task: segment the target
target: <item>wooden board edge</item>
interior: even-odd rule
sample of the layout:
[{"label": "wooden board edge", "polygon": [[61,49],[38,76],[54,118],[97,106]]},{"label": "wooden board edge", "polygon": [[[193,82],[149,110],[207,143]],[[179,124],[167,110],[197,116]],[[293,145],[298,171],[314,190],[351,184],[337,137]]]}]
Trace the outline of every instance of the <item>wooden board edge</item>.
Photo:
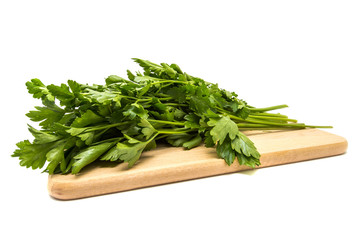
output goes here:
[{"label": "wooden board edge", "polygon": [[[202,178],[206,177],[215,176],[252,169],[245,166],[240,166],[236,163],[231,166],[227,166],[223,161],[212,161],[204,165],[204,162],[192,163],[188,167],[183,165],[181,169],[171,168],[165,168],[152,173],[151,172],[138,178],[133,181],[128,181],[132,183],[123,182],[123,178],[111,177],[104,179],[99,179],[95,181],[89,181],[87,184],[80,186],[76,183],[56,181],[53,181],[49,175],[48,190],[50,196],[56,199],[63,200],[70,200],[102,195],[148,187]],[[261,159],[262,165],[257,168],[262,168],[298,162],[333,156],[344,154],[347,151],[348,143],[345,138],[339,137],[339,141],[330,145],[316,146],[307,149],[304,155],[304,149],[298,149],[291,151],[286,151],[264,154]]]}]

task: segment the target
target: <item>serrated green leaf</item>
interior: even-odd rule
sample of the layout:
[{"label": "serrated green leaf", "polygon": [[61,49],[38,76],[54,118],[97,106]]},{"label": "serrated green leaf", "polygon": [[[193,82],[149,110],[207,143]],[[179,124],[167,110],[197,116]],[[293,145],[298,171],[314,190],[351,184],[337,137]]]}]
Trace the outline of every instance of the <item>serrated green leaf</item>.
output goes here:
[{"label": "serrated green leaf", "polygon": [[156,136],[154,136],[150,139],[144,142],[142,142],[125,135],[125,136],[128,140],[126,141],[117,143],[117,145],[111,148],[101,159],[102,160],[115,161],[122,161],[127,162],[129,167],[132,167],[135,163],[140,157],[142,153],[147,146],[147,145],[151,143],[155,137]]},{"label": "serrated green leaf", "polygon": [[142,128],[141,131],[144,135],[146,138],[146,140],[153,136],[157,131],[146,119],[141,119],[139,124],[138,122],[138,126]]},{"label": "serrated green leaf", "polygon": [[173,87],[169,89],[168,89],[166,93],[166,94],[171,96],[171,97],[175,99],[175,101],[179,102],[180,103],[184,103],[186,102],[186,98],[187,94],[186,93],[186,89],[183,87]]},{"label": "serrated green leaf", "polygon": [[102,117],[96,114],[92,111],[91,110],[87,110],[86,112],[81,115],[81,117],[77,117],[73,122],[71,125],[71,127],[80,128],[85,127],[92,124],[96,124],[104,121],[105,119]]},{"label": "serrated green leaf", "polygon": [[31,121],[37,122],[41,122],[39,125],[46,129],[51,127],[55,122],[59,122],[61,120],[65,113],[65,111],[54,104],[43,107],[38,107],[40,106],[35,107],[36,111],[31,111],[25,115],[30,118]]},{"label": "serrated green leaf", "polygon": [[108,152],[105,156],[100,159],[102,160],[106,160],[115,161],[120,160],[126,162],[128,162],[130,168],[138,159],[139,159],[141,154],[147,143],[140,142],[138,143],[133,144],[127,143],[119,143]]},{"label": "serrated green leaf", "polygon": [[47,165],[46,171],[47,170],[49,174],[53,174],[56,168],[61,162],[65,160],[64,154],[64,150],[66,143],[65,141],[52,148],[48,153],[47,151],[46,157],[47,161],[51,162]]},{"label": "serrated green leaf", "polygon": [[194,112],[202,114],[202,113],[206,113],[207,111],[211,106],[209,99],[207,97],[199,96],[195,95],[190,97],[190,103],[189,105],[190,107]]},{"label": "serrated green leaf", "polygon": [[[144,70],[150,73],[154,74],[158,77],[164,77],[163,73],[167,73],[167,68],[163,66],[156,64],[146,60],[144,60],[137,58],[132,58],[135,62],[139,64]],[[175,71],[169,67],[171,70],[168,71]]]},{"label": "serrated green leaf", "polygon": [[87,132],[79,134],[78,137],[80,137],[81,140],[87,145],[88,145],[92,144],[95,134],[95,132],[93,131],[89,132]]},{"label": "serrated green leaf", "polygon": [[27,140],[25,141],[20,142],[17,144],[18,150],[17,148],[14,152],[13,157],[19,157],[20,161],[20,165],[28,168],[30,167],[33,169],[42,168],[44,165],[46,161],[46,155],[56,144],[56,142],[53,142],[41,144],[32,144]]},{"label": "serrated green leaf", "polygon": [[145,110],[143,106],[136,103],[133,103],[133,104],[126,106],[123,111],[123,115],[127,117],[131,120],[132,120],[137,116],[144,119],[148,118],[148,115],[147,110]]},{"label": "serrated green leaf", "polygon": [[118,104],[119,106],[121,105],[120,102],[122,97],[120,94],[109,92],[111,91],[98,91],[90,89],[87,89],[87,92],[85,96],[95,102],[99,103],[103,105],[108,105],[112,102],[114,102]]},{"label": "serrated green leaf", "polygon": [[187,114],[184,118],[186,120],[185,123],[185,127],[188,128],[192,129],[196,129],[200,127],[199,120],[200,122],[200,117],[193,113],[189,113],[191,114]]},{"label": "serrated green leaf", "polygon": [[253,156],[249,157],[244,155],[240,153],[236,153],[237,158],[240,165],[243,165],[251,167],[251,168],[255,168],[255,167],[260,165],[260,160],[257,158],[251,157]]},{"label": "serrated green leaf", "polygon": [[228,136],[226,138],[222,143],[218,143],[216,147],[216,149],[218,156],[224,159],[226,163],[230,166],[233,162],[235,158],[235,151],[232,149],[231,145],[231,141]]},{"label": "serrated green leaf", "polygon": [[60,101],[60,105],[64,106],[71,106],[74,104],[73,101],[75,97],[73,93],[71,91],[70,93],[69,87],[65,84],[61,84],[61,86],[57,86],[52,84],[48,86],[47,87],[48,91],[57,99]]},{"label": "serrated green leaf", "polygon": [[86,131],[88,128],[78,128],[72,127],[67,130],[65,131],[68,132],[70,134],[72,135],[70,136],[76,136]]},{"label": "serrated green leaf", "polygon": [[97,159],[102,155],[110,148],[116,143],[112,142],[106,142],[97,145],[91,146],[88,147],[74,157],[75,161],[73,165],[72,166],[72,173],[75,174],[79,173],[81,169],[87,165],[88,165],[93,162]]},{"label": "serrated green leaf", "polygon": [[46,99],[49,101],[53,102],[54,100],[54,98],[50,93],[46,87],[39,79],[35,78],[33,79],[31,79],[31,81],[26,82],[26,85],[29,93],[33,95],[34,98],[39,98]]},{"label": "serrated green leaf", "polygon": [[222,144],[228,134],[231,140],[235,138],[235,137],[239,132],[238,128],[235,122],[234,122],[227,116],[223,116],[220,118],[210,118],[210,119],[207,123],[208,125],[213,127],[210,132],[213,138],[214,143],[215,142],[219,141],[220,144]]},{"label": "serrated green leaf", "polygon": [[184,110],[179,109],[175,109],[174,112],[174,118],[178,120],[182,120],[183,119],[186,114],[187,116],[186,112],[182,111]]},{"label": "serrated green leaf", "polygon": [[76,96],[81,92],[81,85],[75,81],[73,80],[68,80],[67,82],[73,94]]},{"label": "serrated green leaf", "polygon": [[253,142],[244,134],[240,132],[236,135],[236,137],[232,140],[231,144],[232,148],[233,149],[237,152],[242,153],[246,156],[249,157],[251,156],[258,159],[260,158],[260,155],[255,146]]},{"label": "serrated green leaf", "polygon": [[132,71],[127,70],[127,74],[128,78],[132,81],[134,81],[135,77],[136,76],[132,73],[130,72]]},{"label": "serrated green leaf", "polygon": [[33,136],[35,137],[34,144],[41,144],[53,142],[58,140],[62,138],[62,136],[59,136],[42,131],[36,129],[29,125],[28,124],[28,129]]}]

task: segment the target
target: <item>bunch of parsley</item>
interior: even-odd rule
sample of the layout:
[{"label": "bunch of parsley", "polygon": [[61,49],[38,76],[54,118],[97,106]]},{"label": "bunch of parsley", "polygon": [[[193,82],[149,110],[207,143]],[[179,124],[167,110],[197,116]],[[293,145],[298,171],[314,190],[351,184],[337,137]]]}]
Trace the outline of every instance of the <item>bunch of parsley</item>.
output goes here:
[{"label": "bunch of parsley", "polygon": [[46,167],[44,171],[50,174],[59,173],[68,173],[77,174],[82,168],[95,161],[111,161],[121,163],[126,162],[130,168],[137,162],[143,152],[155,148],[159,142],[165,142],[173,146],[191,149],[203,143],[207,147],[216,147],[217,155],[230,165],[237,159],[240,164],[252,167],[260,165],[260,155],[253,143],[241,130],[298,129],[317,126],[308,126],[281,114],[269,113],[267,111],[288,107],[284,105],[262,108],[256,108],[248,105],[245,101],[238,99],[236,94],[219,88],[217,84],[213,84],[183,72],[178,65],[162,63],[158,65],[146,60],[134,59],[144,70],[134,73],[127,71],[128,79],[113,75],[106,78],[105,85],[88,85],[69,80],[66,84],[45,86],[39,79],[33,79],[26,83],[29,92],[35,98],[41,99],[43,106],[38,106],[26,115],[34,122],[39,122],[41,131],[29,125],[29,130],[34,137],[33,143],[28,140],[19,142],[12,156],[20,158],[20,165],[34,169]]}]

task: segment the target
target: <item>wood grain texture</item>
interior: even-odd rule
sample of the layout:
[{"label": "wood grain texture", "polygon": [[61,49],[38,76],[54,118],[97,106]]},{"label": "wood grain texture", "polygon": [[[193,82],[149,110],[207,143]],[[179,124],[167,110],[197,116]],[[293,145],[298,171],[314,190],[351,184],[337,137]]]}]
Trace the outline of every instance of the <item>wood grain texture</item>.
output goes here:
[{"label": "wood grain texture", "polygon": [[[55,198],[64,200],[75,199],[123,191],[145,187],[205,177],[241,171],[249,169],[249,167],[241,166],[236,162],[230,166],[226,165],[225,161],[218,158],[214,148],[206,148],[202,146],[189,150],[165,146],[161,146],[156,149],[144,153],[136,165],[129,170],[126,164],[116,164],[109,162],[102,162],[90,165],[84,168],[82,172],[76,175],[59,175],[61,174],[50,175],[48,181],[48,190],[50,195]],[[347,141],[342,137],[317,129],[306,129],[301,130],[266,132],[248,132],[247,134],[254,143],[261,154],[261,164],[260,168],[326,157],[345,153],[347,148]]]}]

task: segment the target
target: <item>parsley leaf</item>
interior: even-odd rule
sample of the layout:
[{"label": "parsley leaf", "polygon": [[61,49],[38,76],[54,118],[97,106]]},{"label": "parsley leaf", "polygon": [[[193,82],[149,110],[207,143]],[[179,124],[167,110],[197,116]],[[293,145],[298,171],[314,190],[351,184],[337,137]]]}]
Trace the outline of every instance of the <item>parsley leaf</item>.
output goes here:
[{"label": "parsley leaf", "polygon": [[96,114],[92,111],[91,110],[87,110],[86,112],[81,115],[81,117],[77,117],[73,122],[71,125],[72,127],[79,128],[87,126],[93,124],[100,123],[104,121],[104,118]]},{"label": "parsley leaf", "polygon": [[212,118],[206,123],[210,126],[213,127],[210,132],[213,138],[214,143],[215,142],[219,141],[221,145],[224,141],[227,135],[229,136],[232,141],[238,133],[239,131],[237,126],[235,122],[231,120],[228,116],[223,116],[219,118]]},{"label": "parsley leaf", "polygon": [[51,95],[49,91],[46,87],[39,79],[35,78],[36,79],[31,79],[31,81],[27,82],[26,85],[29,93],[34,95],[32,96],[35,98],[37,98],[46,99],[51,102],[55,101],[54,96]]},{"label": "parsley leaf", "polygon": [[74,157],[75,161],[72,167],[72,173],[75,174],[79,172],[82,168],[91,163],[97,159],[103,154],[111,147],[114,145],[114,142],[104,142],[106,143],[102,143],[92,146],[90,146],[85,149],[75,156]]},{"label": "parsley leaf", "polygon": [[61,84],[61,86],[57,86],[52,84],[48,86],[47,87],[48,91],[57,99],[60,101],[60,105],[62,106],[66,106],[71,107],[74,105],[74,101],[75,97],[74,95],[70,90],[69,86],[65,84]]},{"label": "parsley leaf", "polygon": [[37,122],[41,122],[39,125],[46,129],[49,129],[55,123],[59,121],[64,117],[65,111],[59,107],[54,103],[48,101],[44,107],[40,107],[40,106],[35,107],[36,111],[33,110],[26,114],[26,116],[30,118],[31,121]]}]

